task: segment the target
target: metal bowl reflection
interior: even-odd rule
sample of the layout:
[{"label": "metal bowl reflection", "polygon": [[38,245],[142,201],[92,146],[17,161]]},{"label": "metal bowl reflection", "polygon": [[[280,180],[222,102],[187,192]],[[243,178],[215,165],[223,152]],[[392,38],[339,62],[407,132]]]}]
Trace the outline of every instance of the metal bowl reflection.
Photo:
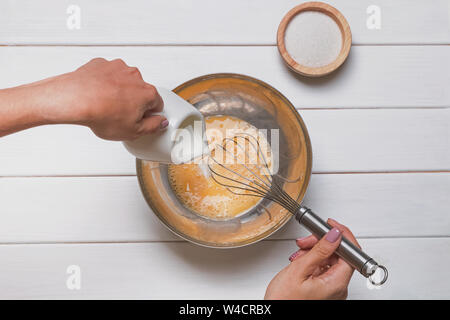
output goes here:
[{"label": "metal bowl reflection", "polygon": [[[296,200],[301,201],[306,191],[310,177],[312,156],[310,140],[305,126],[300,116],[291,103],[279,92],[264,82],[247,76],[235,74],[211,74],[191,80],[177,87],[173,91],[196,107],[205,117],[217,115],[227,115],[236,117],[246,121],[259,129],[278,130],[278,174],[284,180],[283,189]],[[213,220],[201,216],[183,206],[171,188],[168,179],[167,164],[138,160],[136,162],[138,177],[142,192],[147,202],[162,223],[179,236],[194,243],[208,247],[227,248],[243,246],[256,242],[270,235],[286,223],[292,215],[279,205],[264,199],[244,214],[228,220]],[[268,134],[269,143],[272,143],[270,134]]]}]

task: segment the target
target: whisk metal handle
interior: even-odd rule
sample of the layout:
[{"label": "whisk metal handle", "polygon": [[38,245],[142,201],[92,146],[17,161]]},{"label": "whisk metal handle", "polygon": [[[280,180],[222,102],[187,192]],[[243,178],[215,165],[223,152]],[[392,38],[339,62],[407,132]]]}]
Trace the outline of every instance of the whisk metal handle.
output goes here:
[{"label": "whisk metal handle", "polygon": [[[382,285],[387,279],[388,273],[386,268],[376,262],[369,256],[343,236],[336,253],[364,276],[370,280],[373,285]],[[302,206],[298,211],[295,217],[298,222],[304,226],[313,234],[318,238],[322,238],[332,227],[313,212],[309,208]],[[381,268],[383,272],[382,278],[378,280],[373,279],[375,272],[379,268]]]}]

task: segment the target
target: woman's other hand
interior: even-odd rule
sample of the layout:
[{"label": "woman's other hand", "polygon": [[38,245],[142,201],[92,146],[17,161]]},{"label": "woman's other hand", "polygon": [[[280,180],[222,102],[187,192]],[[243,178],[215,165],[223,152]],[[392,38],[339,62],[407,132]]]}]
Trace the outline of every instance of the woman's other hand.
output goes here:
[{"label": "woman's other hand", "polygon": [[291,255],[289,259],[291,263],[277,274],[270,283],[266,291],[265,299],[344,299],[347,297],[348,285],[354,270],[349,264],[335,254],[335,251],[338,247],[343,236],[359,247],[359,245],[351,231],[345,226],[340,224],[334,220],[328,218],[328,224],[334,227],[322,239],[318,240],[313,235],[296,241],[300,249]]}]

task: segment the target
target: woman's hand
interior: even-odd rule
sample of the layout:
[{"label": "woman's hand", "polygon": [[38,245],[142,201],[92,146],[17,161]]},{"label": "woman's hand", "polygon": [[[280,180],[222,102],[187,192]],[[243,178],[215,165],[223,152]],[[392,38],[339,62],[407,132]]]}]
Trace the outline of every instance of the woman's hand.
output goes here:
[{"label": "woman's hand", "polygon": [[100,58],[96,58],[74,71],[47,79],[13,88],[0,90],[0,136],[8,134],[38,125],[64,123],[86,125],[99,137],[110,140],[132,140],[142,135],[155,132],[166,127],[169,123],[164,117],[152,114],[163,110],[163,102],[155,87],[145,82],[137,68],[128,66],[120,59],[110,61]]},{"label": "woman's hand", "polygon": [[100,58],[92,60],[72,73],[67,81],[70,91],[74,93],[73,108],[78,110],[81,114],[82,124],[89,126],[96,135],[102,138],[110,140],[132,140],[144,134],[152,133],[167,126],[167,120],[160,116],[150,116],[154,112],[160,112],[163,108],[163,102],[155,87],[145,82],[137,68],[128,66],[120,59],[110,61]]},{"label": "woman's hand", "polygon": [[291,263],[277,274],[270,283],[265,294],[265,299],[345,299],[347,296],[347,291],[348,285],[353,273],[354,269],[341,258],[334,253],[338,247],[343,236],[359,247],[359,245],[354,236],[348,228],[329,218],[327,222],[333,227],[319,242],[313,235],[296,241],[300,249],[293,254],[289,259]]}]

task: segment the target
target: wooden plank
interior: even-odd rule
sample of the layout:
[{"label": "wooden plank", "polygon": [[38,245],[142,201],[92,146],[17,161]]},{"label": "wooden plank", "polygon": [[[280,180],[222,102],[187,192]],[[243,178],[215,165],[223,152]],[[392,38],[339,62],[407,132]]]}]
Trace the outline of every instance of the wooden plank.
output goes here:
[{"label": "wooden plank", "polygon": [[[88,178],[0,178],[0,209],[2,220],[0,227],[0,243],[70,242],[141,241],[166,241],[181,240],[166,229],[158,220],[146,203],[140,192],[136,177],[92,177]],[[332,217],[348,225],[360,237],[437,236],[449,236],[450,225],[449,208],[450,173],[421,173],[415,174],[317,174],[312,176],[310,187],[304,203],[324,218]],[[273,235],[270,239],[294,239],[309,233],[293,219],[288,225]]]},{"label": "wooden plank", "polygon": [[0,176],[45,175],[96,175],[135,174],[135,158],[129,154],[120,142],[115,142],[98,139],[88,128],[75,126],[59,125],[38,127],[1,138],[0,143],[1,156],[0,161]]},{"label": "wooden plank", "polygon": [[[131,0],[124,2],[78,0],[74,3],[68,0],[55,2],[51,0],[10,0],[0,2],[0,42],[8,44],[222,44],[255,44],[274,45],[276,31],[279,23],[288,10],[302,2],[295,0],[262,1],[246,0],[213,1],[209,0],[151,0]],[[431,6],[427,1],[415,0],[379,0],[375,3],[370,0],[351,1],[341,0],[327,1],[340,10],[346,17],[352,30],[354,44],[435,44],[450,43],[450,35],[448,21],[448,0],[434,0]],[[80,10],[80,29],[67,28],[67,21],[74,11],[66,12],[71,4],[76,4]],[[366,22],[374,12],[367,8],[375,4],[380,8],[381,16],[380,29],[369,29]]]},{"label": "wooden plank", "polygon": [[[313,172],[365,172],[450,170],[450,150],[449,146],[450,116],[450,109],[425,109],[405,110],[374,109],[370,110],[302,110],[301,113],[309,130],[314,153]],[[92,175],[135,174],[135,161],[119,142],[111,142],[98,139],[87,128],[67,125],[38,127],[14,134],[0,139],[0,176],[61,175]]]},{"label": "wooden plank", "polygon": [[[0,253],[2,260],[0,267],[0,284],[3,289],[0,293],[1,299],[93,299],[131,299],[262,299],[267,285],[273,276],[288,263],[288,256],[297,249],[293,241],[264,241],[252,246],[231,250],[219,250],[203,248],[184,243],[111,244],[35,245],[0,245]],[[361,241],[362,247],[389,268],[390,277],[387,283],[378,290],[368,288],[366,280],[358,274],[354,275],[349,290],[349,299],[448,299],[450,279],[444,266],[450,264],[450,238],[445,238],[421,239],[366,239]],[[81,267],[81,290],[69,290],[65,284],[69,276],[65,271],[71,264]]]},{"label": "wooden plank", "polygon": [[162,87],[173,88],[186,81],[199,76],[212,73],[231,72],[249,75],[267,82],[282,92],[298,108],[351,108],[450,107],[450,94],[448,88],[450,81],[450,46],[374,46],[362,47],[358,46],[353,48],[347,61],[338,71],[324,78],[313,79],[301,77],[287,70],[275,47],[0,47],[0,88],[15,86],[73,70],[95,57],[122,58],[130,65],[138,66],[145,80]]},{"label": "wooden plank", "polygon": [[309,129],[314,153],[313,170],[317,172],[376,171],[402,170],[450,170],[450,109],[432,110],[419,110],[336,110],[300,111]]}]

